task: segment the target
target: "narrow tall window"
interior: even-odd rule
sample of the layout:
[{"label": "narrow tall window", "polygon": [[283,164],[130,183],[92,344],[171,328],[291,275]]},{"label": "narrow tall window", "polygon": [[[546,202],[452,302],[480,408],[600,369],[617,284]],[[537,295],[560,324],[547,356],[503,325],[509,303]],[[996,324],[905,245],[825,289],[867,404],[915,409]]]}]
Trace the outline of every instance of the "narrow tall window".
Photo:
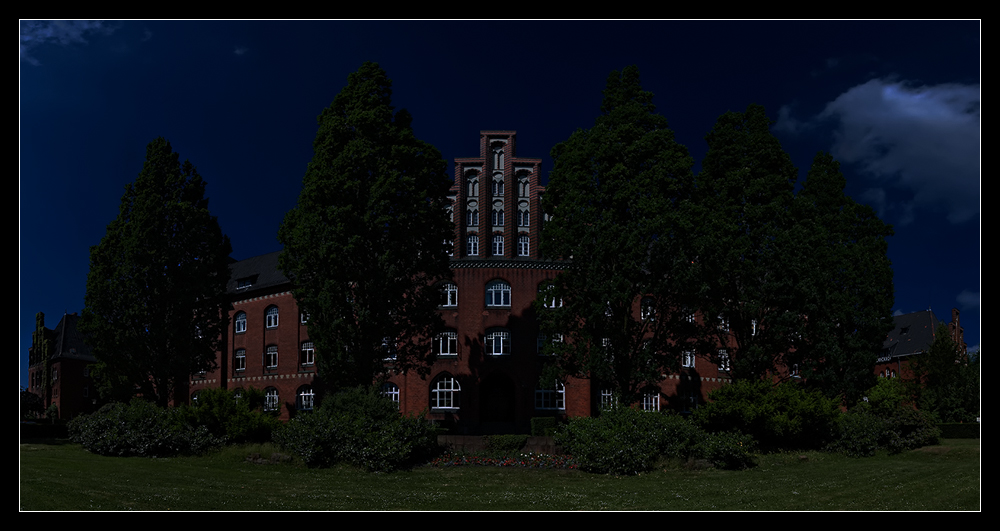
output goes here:
[{"label": "narrow tall window", "polygon": [[264,359],[264,363],[266,368],[271,369],[277,368],[278,362],[278,355],[277,346],[271,345],[266,348]]},{"label": "narrow tall window", "polygon": [[245,312],[239,312],[236,316],[234,322],[234,333],[245,333],[247,328],[247,317]]},{"label": "narrow tall window", "polygon": [[510,348],[510,335],[508,331],[504,329],[491,329],[486,336],[486,353],[493,356],[509,355],[511,353]]},{"label": "narrow tall window", "polygon": [[278,326],[279,318],[279,309],[275,306],[269,306],[266,311],[266,328],[275,328]]},{"label": "narrow tall window", "polygon": [[457,356],[458,352],[457,345],[457,333],[454,331],[447,331],[437,335],[434,339],[434,343],[433,347],[434,353],[438,356]]},{"label": "narrow tall window", "polygon": [[467,256],[478,256],[479,245],[479,241],[478,236],[474,235],[469,235],[467,239]]},{"label": "narrow tall window", "polygon": [[235,351],[234,360],[234,370],[240,372],[245,371],[246,367],[246,353],[245,349],[239,349]]},{"label": "narrow tall window", "polygon": [[518,237],[518,256],[530,256],[530,240],[529,236],[523,235]]},{"label": "narrow tall window", "polygon": [[305,366],[313,366],[315,363],[315,352],[313,342],[309,341],[303,343],[301,348],[300,355],[300,365]]},{"label": "narrow tall window", "polygon": [[493,255],[498,256],[502,256],[504,253],[504,237],[501,235],[493,235]]},{"label": "narrow tall window", "polygon": [[442,291],[442,307],[457,307],[458,303],[458,286],[452,283],[443,284]]}]

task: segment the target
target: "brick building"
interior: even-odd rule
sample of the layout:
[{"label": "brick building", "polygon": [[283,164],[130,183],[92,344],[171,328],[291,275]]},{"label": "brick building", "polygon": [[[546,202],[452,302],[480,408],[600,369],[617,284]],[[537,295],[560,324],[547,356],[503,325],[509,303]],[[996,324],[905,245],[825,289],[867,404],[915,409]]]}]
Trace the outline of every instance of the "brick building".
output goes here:
[{"label": "brick building", "polygon": [[[883,344],[883,349],[876,362],[875,371],[880,377],[899,377],[910,379],[912,375],[908,368],[908,363],[916,356],[928,351],[934,340],[938,327],[942,323],[929,308],[928,310],[894,316],[894,328],[888,335]],[[964,339],[964,331],[960,324],[958,309],[952,309],[951,321],[947,325],[953,339],[958,346],[957,355],[963,354],[968,350]]]},{"label": "brick building", "polygon": [[95,411],[97,394],[90,376],[90,365],[96,361],[77,329],[79,317],[76,312],[64,314],[54,329],[45,328],[44,313],[39,312],[36,316],[36,327],[29,352],[28,386],[26,390],[39,398],[45,410],[54,405],[59,418],[68,419],[83,413]]}]

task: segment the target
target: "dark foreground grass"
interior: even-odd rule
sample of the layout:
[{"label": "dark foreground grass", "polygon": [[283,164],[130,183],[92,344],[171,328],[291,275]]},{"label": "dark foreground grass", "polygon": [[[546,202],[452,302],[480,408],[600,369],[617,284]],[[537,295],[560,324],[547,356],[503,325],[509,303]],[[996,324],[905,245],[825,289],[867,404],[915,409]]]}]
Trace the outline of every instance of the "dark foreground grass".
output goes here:
[{"label": "dark foreground grass", "polygon": [[157,459],[100,457],[87,452],[79,446],[58,440],[20,445],[20,506],[21,510],[202,511],[346,510],[407,511],[493,510],[497,511],[646,510],[702,511],[807,510],[839,511],[980,510],[981,486],[979,440],[950,439],[941,444],[897,455],[858,459],[816,452],[762,456],[758,467],[745,471],[695,470],[678,463],[663,463],[653,472],[631,477],[595,475],[569,469],[538,469],[467,466],[441,468],[428,466],[390,474],[372,474],[345,467],[321,470],[307,469],[298,463],[256,464],[245,461],[249,453],[271,454],[272,447],[232,448],[206,457]]}]

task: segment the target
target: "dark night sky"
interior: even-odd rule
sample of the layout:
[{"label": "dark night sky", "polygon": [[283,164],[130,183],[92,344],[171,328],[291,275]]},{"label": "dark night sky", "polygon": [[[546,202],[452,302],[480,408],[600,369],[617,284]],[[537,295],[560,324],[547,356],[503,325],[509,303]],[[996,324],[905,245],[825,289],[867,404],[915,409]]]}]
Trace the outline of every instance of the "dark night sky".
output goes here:
[{"label": "dark night sky", "polygon": [[19,142],[20,380],[24,387],[35,312],[46,312],[46,325],[54,328],[63,313],[82,311],[90,247],[98,243],[117,213],[123,189],[141,171],[147,143],[161,135],[207,179],[211,210],[232,240],[234,259],[280,250],[275,234],[285,212],[295,206],[316,130],[316,118],[364,61],[378,61],[393,81],[393,105],[411,111],[417,136],[437,147],[446,160],[478,155],[478,132],[494,128],[518,131],[517,156],[543,159],[543,177],[551,170],[550,147],[595,121],[608,73],[635,63],[659,110],[699,164],[707,149],[704,137],[721,114],[761,103],[775,122],[773,130],[799,170],[801,184],[817,151],[830,151],[842,165],[850,196],[873,207],[896,230],[888,245],[894,271],[896,314],[930,309],[947,322],[952,307],[960,309],[968,345],[980,349],[981,222],[980,123],[981,22],[971,21],[118,21],[21,21]]}]

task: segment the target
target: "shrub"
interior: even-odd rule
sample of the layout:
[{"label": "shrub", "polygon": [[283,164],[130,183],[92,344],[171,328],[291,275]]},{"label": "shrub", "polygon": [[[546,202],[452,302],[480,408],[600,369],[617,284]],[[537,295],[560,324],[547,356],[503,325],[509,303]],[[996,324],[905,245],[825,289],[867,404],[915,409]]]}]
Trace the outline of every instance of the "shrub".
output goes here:
[{"label": "shrub", "polygon": [[68,424],[70,439],[84,446],[87,450],[100,455],[123,456],[165,457],[181,454],[197,454],[222,443],[220,439],[213,437],[205,426],[194,426],[187,424],[177,410],[159,408],[150,402],[140,399],[134,399],[127,404],[115,403],[107,404],[94,413],[77,417]]},{"label": "shrub", "polygon": [[284,429],[275,434],[275,441],[288,451],[297,453],[309,467],[325,467],[342,462],[353,464],[369,471],[391,471],[431,458],[436,448],[436,436],[432,425],[422,418],[401,416],[394,402],[387,399],[376,389],[349,389],[327,398],[321,406],[310,414],[298,415],[287,424]]},{"label": "shrub", "polygon": [[[207,389],[200,391],[196,404],[180,406],[180,414],[189,425],[205,426],[213,437],[223,439],[229,444],[262,443],[270,441],[274,430],[280,429],[281,423],[275,416],[262,412],[263,392],[251,388],[243,392],[238,400],[233,391],[222,389]],[[261,400],[253,399],[260,394]]]},{"label": "shrub", "polygon": [[506,457],[516,455],[523,449],[527,442],[528,435],[505,434],[501,435],[492,435],[483,437],[488,455],[492,457]]},{"label": "shrub", "polygon": [[838,403],[823,396],[820,392],[807,390],[793,382],[786,382],[776,386],[764,381],[740,381],[711,392],[709,403],[695,411],[693,418],[705,430],[715,433],[734,430],[750,435],[764,450],[813,449],[822,447],[831,440],[835,423],[840,413]]},{"label": "shrub", "polygon": [[557,419],[554,417],[534,417],[530,419],[531,425],[531,436],[553,436],[557,429]]},{"label": "shrub", "polygon": [[744,468],[753,464],[752,452],[754,447],[752,439],[740,434],[708,434],[678,415],[644,412],[624,406],[603,411],[599,417],[575,417],[557,432],[556,442],[577,460],[581,469],[589,472],[627,475],[649,470],[659,457],[706,459],[723,468]]},{"label": "shrub", "polygon": [[861,402],[841,417],[837,424],[836,437],[828,446],[827,450],[840,452],[853,457],[866,457],[873,456],[880,450],[896,453],[926,445],[936,444],[940,432],[936,426],[932,416],[913,407],[902,383],[895,379],[880,379],[879,383],[867,392],[867,402]]}]

